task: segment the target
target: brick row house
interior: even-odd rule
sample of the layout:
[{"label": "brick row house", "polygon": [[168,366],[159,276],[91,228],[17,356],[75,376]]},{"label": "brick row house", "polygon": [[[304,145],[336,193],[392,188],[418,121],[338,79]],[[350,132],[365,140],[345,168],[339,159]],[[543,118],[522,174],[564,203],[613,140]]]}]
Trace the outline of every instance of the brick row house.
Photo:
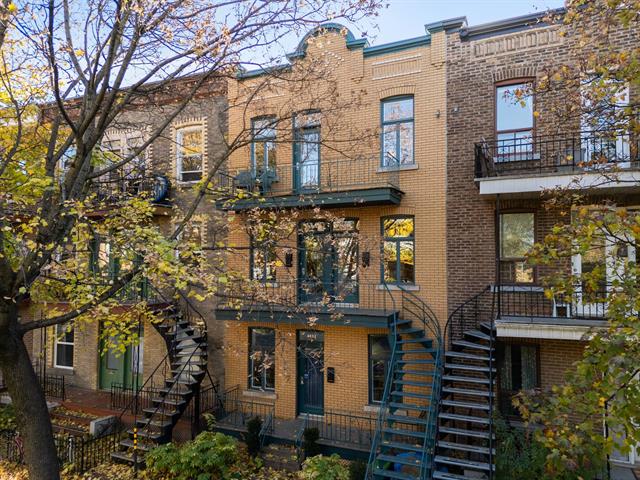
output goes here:
[{"label": "brick row house", "polygon": [[[630,181],[591,193],[594,199],[611,198],[621,205],[637,206],[637,141],[624,134],[589,131],[578,116],[573,124],[553,121],[546,98],[528,93],[515,102],[509,94],[530,91],[551,66],[574,62],[571,38],[559,34],[559,25],[545,23],[540,14],[469,27],[464,17],[428,24],[424,36],[373,47],[341,25],[328,24],[308,32],[282,67],[241,73],[223,89],[201,94],[149,150],[142,163],[171,181],[171,203],[178,206],[189,197],[189,186],[209,169],[208,159],[225,150],[223,139],[246,139],[229,157],[223,170],[235,194],[231,199],[201,205],[194,228],[204,245],[215,245],[224,230],[229,284],[216,303],[200,307],[208,326],[208,367],[222,386],[218,400],[218,429],[233,433],[244,432],[249,417],[263,418],[262,436],[299,445],[304,427],[317,426],[324,450],[369,459],[369,475],[376,478],[492,478],[495,450],[492,414],[498,410],[507,418],[517,420],[510,398],[521,389],[550,389],[581,354],[587,331],[606,324],[606,306],[585,303],[579,294],[570,302],[546,298],[542,284],[546,271],[526,264],[526,251],[566,217],[544,207],[542,190],[596,174],[580,166],[594,156],[609,155]],[[97,330],[69,331],[34,339],[33,352],[42,352],[49,368],[64,374],[78,387],[110,390],[112,383],[130,384],[137,373],[143,383],[167,352],[161,334],[146,325],[141,351],[116,358],[99,355]],[[161,112],[142,109],[129,115],[104,143],[117,150],[144,136],[143,126],[163,117]],[[611,42],[623,49],[638,45],[638,31],[627,30],[611,34]],[[574,271],[591,268],[611,253],[604,247],[599,257],[571,259]],[[158,222],[175,222],[176,210],[158,204]],[[107,248],[96,244],[97,260],[109,265]],[[631,89],[620,102],[633,103],[639,94]],[[615,460],[634,464],[634,452]]]}]

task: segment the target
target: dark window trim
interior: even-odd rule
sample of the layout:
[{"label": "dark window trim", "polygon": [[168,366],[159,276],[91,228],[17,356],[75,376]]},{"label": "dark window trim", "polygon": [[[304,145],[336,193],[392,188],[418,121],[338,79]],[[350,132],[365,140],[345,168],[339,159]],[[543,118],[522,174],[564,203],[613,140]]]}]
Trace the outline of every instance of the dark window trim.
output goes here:
[{"label": "dark window trim", "polygon": [[[380,166],[383,168],[393,168],[393,165],[386,165],[385,162],[384,139],[384,127],[387,125],[391,125],[411,122],[414,125],[412,131],[413,135],[412,162],[404,165],[416,165],[415,138],[415,95],[411,94],[401,94],[380,99],[380,124],[381,128],[380,139]],[[391,121],[384,121],[384,109],[385,103],[395,101],[402,100],[405,99],[412,99],[412,114],[411,119],[407,119]],[[396,137],[396,153],[398,160],[398,168],[401,164],[399,162],[399,155],[398,155],[400,146],[399,133],[398,129]]]},{"label": "dark window trim", "polygon": [[[415,215],[406,214],[397,214],[380,217],[381,239],[380,252],[381,284],[400,285],[416,285],[415,275],[416,276],[416,231]],[[405,241],[410,241],[413,243],[414,277],[411,282],[402,282],[400,279],[400,256],[399,247],[400,243]],[[399,219],[402,218],[411,218],[413,221],[413,237],[386,237],[384,227],[384,221],[387,219]],[[397,257],[396,264],[396,282],[386,282],[384,274],[384,243],[388,238],[390,242],[395,240],[396,244]]]},{"label": "dark window trim", "polygon": [[[533,140],[535,138],[537,131],[537,123],[536,118],[533,114],[536,110],[536,101],[537,99],[535,93],[536,81],[536,77],[518,77],[510,79],[504,80],[498,82],[494,82],[493,87],[493,103],[494,121],[493,132],[497,143],[499,134],[525,132],[523,131],[532,131],[532,147],[531,154],[535,153],[535,143]],[[498,96],[497,91],[499,87],[523,84],[530,83],[533,89],[532,96],[532,125],[531,129],[520,129],[498,130],[497,126],[498,120]],[[517,156],[513,154],[504,154],[500,156],[507,158],[510,156]]]},{"label": "dark window trim", "polygon": [[[504,350],[508,345],[509,349],[513,346],[531,346],[535,347],[536,353],[536,388],[541,388],[542,383],[541,366],[541,344],[539,343],[508,340],[497,343],[497,354],[504,356]],[[500,376],[501,369],[499,363],[496,377],[498,398],[501,405],[500,395],[501,397],[503,391],[501,387],[502,382]],[[520,419],[519,415],[507,414],[507,418],[514,419]],[[503,357],[501,358],[497,358],[497,362],[503,362]]]},{"label": "dark window trim", "polygon": [[[258,171],[258,169],[264,167],[264,157],[262,160],[262,166],[260,168],[258,165],[256,162],[255,153],[255,144],[259,142],[264,143],[271,141],[275,144],[277,136],[277,132],[275,127],[277,124],[277,115],[262,115],[251,118],[251,133],[250,156],[250,165],[251,169],[254,173]],[[263,120],[268,120],[273,118],[274,133],[273,137],[255,139],[254,134],[255,134],[254,130],[255,122]]]},{"label": "dark window trim", "polygon": [[[369,404],[374,405],[378,405],[382,403],[382,400],[374,400],[373,395],[373,380],[372,357],[372,340],[376,337],[388,337],[388,335],[382,334],[370,334],[367,336],[368,344],[367,369],[368,371],[368,398]],[[388,370],[389,366],[389,362],[387,362],[387,366],[385,368],[385,383]],[[392,351],[389,351],[390,356]]]},{"label": "dark window trim", "polygon": [[[498,239],[496,256],[498,260],[498,268],[501,268],[502,262],[505,261],[524,261],[525,258],[512,257],[502,258],[502,234],[501,223],[502,215],[509,214],[517,214],[528,213],[533,214],[533,233],[534,245],[537,240],[538,222],[538,216],[536,210],[522,208],[520,209],[515,209],[501,210],[497,216],[496,234]],[[503,285],[522,285],[526,286],[537,285],[538,281],[538,270],[536,266],[532,266],[533,272],[533,278],[531,283],[519,282],[507,283],[500,277],[500,283]]]},{"label": "dark window trim", "polygon": [[[248,350],[247,359],[248,381],[248,389],[256,391],[267,391],[271,392],[275,391],[276,385],[276,379],[275,370],[276,366],[275,361],[275,341],[276,329],[271,327],[254,326],[250,326],[248,329]],[[263,329],[272,330],[274,337],[274,357],[273,361],[274,375],[274,387],[267,387],[263,385],[262,387],[257,387],[253,385],[253,376],[252,361],[251,356],[253,352],[252,347],[252,331],[255,329]]]}]

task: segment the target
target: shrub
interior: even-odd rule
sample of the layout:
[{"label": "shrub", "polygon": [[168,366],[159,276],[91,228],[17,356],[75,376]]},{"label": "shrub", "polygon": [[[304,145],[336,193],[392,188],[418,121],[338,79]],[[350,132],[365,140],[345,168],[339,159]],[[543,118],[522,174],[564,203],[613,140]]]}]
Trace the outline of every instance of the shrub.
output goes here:
[{"label": "shrub", "polygon": [[306,459],[303,465],[303,468],[299,475],[302,480],[349,480],[350,476],[349,470],[342,460],[336,453],[328,457],[321,455],[314,456]]},{"label": "shrub", "polygon": [[349,464],[349,476],[350,480],[365,480],[365,478],[367,467],[367,463],[363,461],[357,460]]},{"label": "shrub", "polygon": [[163,475],[176,480],[208,480],[226,478],[229,471],[238,461],[239,455],[237,441],[232,437],[219,433],[203,432],[193,440],[179,447],[172,443],[158,447],[150,451],[145,457],[147,468],[152,474]]},{"label": "shrub", "polygon": [[248,452],[251,457],[256,457],[260,450],[260,433],[262,426],[262,421],[259,416],[255,416],[247,422],[247,432],[244,436],[245,444],[246,442]]},{"label": "shrub", "polygon": [[15,430],[16,428],[15,414],[14,407],[10,404],[0,408],[0,430]]},{"label": "shrub", "polygon": [[320,446],[318,443],[319,437],[320,437],[318,428],[313,427],[311,428],[306,428],[303,433],[303,448],[305,457],[313,457],[321,453]]}]

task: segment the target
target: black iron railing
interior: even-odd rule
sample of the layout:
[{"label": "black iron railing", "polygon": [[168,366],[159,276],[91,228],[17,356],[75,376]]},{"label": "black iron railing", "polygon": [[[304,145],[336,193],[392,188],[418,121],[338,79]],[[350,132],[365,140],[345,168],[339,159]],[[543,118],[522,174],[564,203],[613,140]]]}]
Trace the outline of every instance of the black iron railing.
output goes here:
[{"label": "black iron railing", "polygon": [[605,320],[607,315],[607,298],[610,293],[606,290],[584,293],[579,286],[572,293],[555,296],[547,294],[542,286],[507,286],[503,285],[498,290],[499,296],[498,305],[499,318],[510,317],[555,318],[560,321],[564,319],[597,320]]},{"label": "black iron railing", "polygon": [[309,417],[306,422],[307,428],[318,428],[320,439],[334,443],[351,445],[365,449],[370,449],[375,431],[378,417],[377,414],[368,415],[351,412],[329,409],[325,409],[323,417]]},{"label": "black iron railing", "polygon": [[256,416],[262,419],[265,428],[264,435],[273,433],[273,419],[275,416],[275,405],[272,403],[263,402],[241,398],[240,386],[236,385],[221,394],[218,407],[213,410],[217,423],[242,429],[245,428],[247,422]]},{"label": "black iron railing", "polygon": [[[115,449],[123,434],[122,426],[117,426],[108,433],[99,437],[82,436],[59,433],[54,434],[54,442],[60,464],[67,466],[68,471],[80,474],[85,472],[110,459],[111,452]],[[24,462],[24,442],[18,431],[11,430],[0,430],[0,459],[20,464]]]},{"label": "black iron railing", "polygon": [[380,157],[352,158],[336,160],[321,160],[317,162],[306,162],[301,164],[277,165],[273,167],[256,171],[249,169],[239,169],[229,173],[234,179],[235,188],[240,188],[266,196],[300,195],[330,192],[338,192],[363,189],[382,188],[386,187],[400,190],[400,169],[396,167],[382,167]]},{"label": "black iron railing", "polygon": [[475,178],[483,178],[508,175],[524,175],[531,174],[595,171],[616,166],[622,168],[637,167],[640,160],[640,139],[626,132],[605,131],[603,132],[579,132],[567,134],[542,135],[494,140],[485,140],[475,144]]},{"label": "black iron railing", "polygon": [[367,284],[356,281],[332,282],[325,282],[313,280],[291,280],[270,282],[246,281],[239,280],[234,282],[230,282],[218,294],[221,298],[218,308],[255,309],[280,309],[287,310],[292,314],[298,312],[302,314],[321,311],[339,314],[341,310],[352,309],[368,309],[379,310],[391,314],[393,307],[391,296],[395,296],[399,302],[402,295],[402,290],[390,292],[376,284]]},{"label": "black iron railing", "polygon": [[143,196],[147,198],[154,203],[159,204],[168,202],[171,185],[169,179],[165,175],[159,174],[128,173],[118,170],[94,180],[91,185],[90,192],[94,194],[97,202],[105,204],[109,204],[121,202],[128,197]]},{"label": "black iron railing", "polygon": [[65,376],[59,375],[44,374],[40,376],[40,382],[43,390],[46,396],[50,398],[54,398],[62,400],[65,400],[66,396]]}]

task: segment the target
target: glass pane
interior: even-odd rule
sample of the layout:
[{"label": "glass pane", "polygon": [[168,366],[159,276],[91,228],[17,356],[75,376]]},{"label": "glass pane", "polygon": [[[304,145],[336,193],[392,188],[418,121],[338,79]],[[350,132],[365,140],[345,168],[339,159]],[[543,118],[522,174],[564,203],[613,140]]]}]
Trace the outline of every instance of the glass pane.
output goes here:
[{"label": "glass pane", "polygon": [[[606,251],[604,239],[600,239],[593,242],[589,250],[581,256],[581,270],[583,277],[587,277],[591,281],[595,281],[595,285],[597,292],[601,293],[606,291]],[[584,289],[588,282],[587,283],[586,279],[582,281]]]},{"label": "glass pane", "polygon": [[501,156],[513,156],[517,158],[499,159],[497,161],[514,160],[524,160],[535,159],[530,155],[522,155],[525,154],[530,154],[533,150],[533,145],[532,130],[518,132],[500,133],[497,136],[497,154]]},{"label": "glass pane", "polygon": [[266,167],[271,170],[275,170],[276,166],[276,144],[273,142],[265,142],[264,147],[266,150],[266,154],[265,159]]},{"label": "glass pane", "polygon": [[264,165],[264,160],[265,142],[253,142],[253,166],[256,171],[258,171],[262,169]]},{"label": "glass pane", "polygon": [[370,337],[371,344],[370,351],[371,359],[379,360],[380,359],[384,360],[390,358],[391,353],[391,349],[389,344],[389,340],[388,336],[384,335]]},{"label": "glass pane", "polygon": [[512,85],[497,87],[496,92],[496,107],[497,121],[496,123],[498,131],[523,129],[531,129],[533,126],[533,97],[528,92],[530,85],[522,84]]},{"label": "glass pane", "polygon": [[196,155],[190,155],[182,157],[182,171],[187,172],[201,171],[202,167],[202,158],[200,154]]},{"label": "glass pane", "polygon": [[268,118],[266,119],[253,120],[253,135],[255,139],[264,138],[275,138],[276,134],[275,127],[275,118]]},{"label": "glass pane", "polygon": [[510,260],[501,260],[500,264],[501,270],[501,281],[506,284],[515,283],[533,283],[534,279],[534,271],[533,267],[528,265],[526,261]]},{"label": "glass pane", "polygon": [[371,383],[372,381],[371,390],[371,400],[375,402],[381,402],[383,398],[384,393],[384,389],[386,378],[386,374],[387,360],[377,360],[373,361],[371,369]]},{"label": "glass pane", "polygon": [[275,348],[275,330],[268,328],[253,328],[251,331],[251,347],[253,351],[258,350],[269,350]]},{"label": "glass pane", "polygon": [[414,149],[413,122],[408,123],[403,123],[399,125],[400,145],[400,163],[404,165],[414,163],[414,157],[413,159]]},{"label": "glass pane", "polygon": [[178,151],[180,156],[183,156],[203,153],[203,134],[202,129],[198,128],[196,129],[183,129],[178,132]]},{"label": "glass pane", "polygon": [[73,345],[58,344],[56,348],[56,365],[64,367],[73,367]]},{"label": "glass pane", "polygon": [[118,370],[120,362],[121,354],[115,350],[110,347],[106,354],[106,363],[107,369],[114,370]]},{"label": "glass pane", "polygon": [[414,232],[414,219],[409,217],[402,217],[398,218],[385,218],[383,223],[384,231],[384,238],[413,238]]},{"label": "glass pane", "polygon": [[397,135],[398,125],[385,125],[383,128],[383,166],[397,166],[399,163],[398,154]]},{"label": "glass pane", "polygon": [[74,341],[74,332],[73,328],[69,329],[67,324],[63,325],[56,325],[56,334],[58,342],[73,343]]},{"label": "glass pane", "polygon": [[397,245],[395,241],[385,241],[383,248],[383,265],[384,281],[390,283],[395,283],[398,281],[397,274]]},{"label": "glass pane", "polygon": [[252,259],[253,264],[252,279],[260,281],[273,281],[275,278],[274,270],[276,257],[273,249],[263,246],[252,248],[253,260]]},{"label": "glass pane", "polygon": [[413,241],[404,241],[400,243],[400,281],[402,282],[413,283],[415,271],[414,262],[414,245]]},{"label": "glass pane", "polygon": [[313,112],[309,113],[301,113],[296,115],[294,122],[296,128],[303,127],[315,127],[320,126],[321,115],[320,112]]},{"label": "glass pane", "polygon": [[320,137],[318,132],[303,132],[303,139],[298,146],[299,151],[298,166],[299,183],[301,187],[318,186],[319,162],[319,143]]},{"label": "glass pane", "polygon": [[529,346],[521,346],[521,353],[522,375],[521,373],[522,382],[521,389],[528,390],[538,387],[537,377],[538,379],[537,356],[536,346],[527,345]]},{"label": "glass pane", "polygon": [[413,118],[413,98],[403,98],[405,99],[392,100],[383,102],[383,122],[391,121],[411,119]]},{"label": "glass pane", "polygon": [[523,258],[533,246],[534,242],[534,213],[513,213],[511,214],[504,214],[500,215],[501,227],[500,243],[501,249],[501,258]]},{"label": "glass pane", "polygon": [[143,372],[144,355],[143,338],[140,338],[140,343],[136,346],[132,346],[131,365],[131,371],[135,374],[139,374]]}]

